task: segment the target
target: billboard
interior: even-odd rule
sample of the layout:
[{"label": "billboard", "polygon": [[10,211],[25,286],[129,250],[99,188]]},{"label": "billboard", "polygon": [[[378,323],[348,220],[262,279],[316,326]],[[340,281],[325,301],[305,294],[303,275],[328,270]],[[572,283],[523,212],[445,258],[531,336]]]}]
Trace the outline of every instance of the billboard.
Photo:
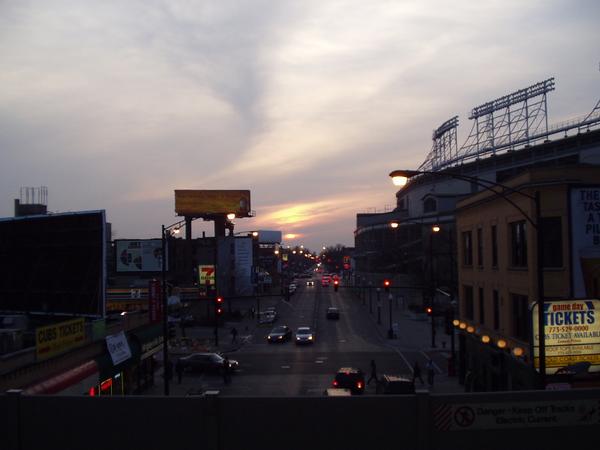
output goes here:
[{"label": "billboard", "polygon": [[573,297],[578,298],[597,298],[600,294],[600,185],[581,187],[572,187],[570,191],[571,252]]},{"label": "billboard", "polygon": [[36,328],[36,359],[39,361],[50,358],[69,350],[83,343],[85,338],[85,320],[81,318],[71,320],[51,325]]},{"label": "billboard", "polygon": [[[553,374],[560,368],[579,363],[587,362],[591,364],[589,372],[600,372],[600,300],[561,300],[559,301],[545,301],[545,324],[544,328],[545,332],[546,367],[548,374]],[[539,367],[539,346],[538,305],[535,304],[532,311],[534,346],[534,360],[535,368]]]},{"label": "billboard", "polygon": [[249,217],[251,208],[250,203],[250,190],[175,190],[175,211],[178,216],[201,217],[208,215],[217,215],[235,213],[237,217]]},{"label": "billboard", "polygon": [[235,239],[235,294],[240,296],[251,295],[253,294],[252,276],[253,262],[253,245],[252,238],[246,237],[239,237]]},{"label": "billboard", "polygon": [[87,211],[81,212],[0,219],[0,304],[0,311],[15,313],[36,313],[96,317],[105,315],[106,241],[106,224],[104,211]]},{"label": "billboard", "polygon": [[262,230],[258,230],[258,239],[259,243],[282,243],[282,232],[280,231]]},{"label": "billboard", "polygon": [[162,240],[158,239],[148,239],[146,240],[115,240],[115,246],[116,268],[116,272],[158,272],[162,270]]}]

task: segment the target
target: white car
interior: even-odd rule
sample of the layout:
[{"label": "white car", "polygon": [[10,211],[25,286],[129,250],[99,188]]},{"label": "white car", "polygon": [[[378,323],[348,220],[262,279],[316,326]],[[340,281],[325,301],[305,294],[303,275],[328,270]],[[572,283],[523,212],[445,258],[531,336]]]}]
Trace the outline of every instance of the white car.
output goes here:
[{"label": "white car", "polygon": [[274,323],[276,319],[276,313],[271,311],[267,311],[259,313],[258,320],[259,324],[268,323]]},{"label": "white car", "polygon": [[296,331],[295,336],[295,340],[296,344],[309,344],[314,343],[315,339],[315,335],[313,331],[308,327],[299,327]]}]

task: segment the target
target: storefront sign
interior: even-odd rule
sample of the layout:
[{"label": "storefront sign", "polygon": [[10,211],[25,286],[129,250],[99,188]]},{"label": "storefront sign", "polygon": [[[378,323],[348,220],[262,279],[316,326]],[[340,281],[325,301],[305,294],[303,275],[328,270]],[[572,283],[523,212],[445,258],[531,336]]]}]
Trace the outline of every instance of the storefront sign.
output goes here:
[{"label": "storefront sign", "polygon": [[84,341],[85,337],[85,322],[83,318],[66,321],[52,325],[41,327],[36,329],[36,354],[37,360],[49,358],[75,347]]},{"label": "storefront sign", "polygon": [[149,300],[148,304],[150,323],[156,323],[162,320],[162,314],[161,289],[161,282],[158,280],[149,280]]},{"label": "storefront sign", "polygon": [[448,404],[440,405],[434,412],[434,422],[437,429],[443,431],[462,431],[496,429],[543,427],[580,426],[584,425],[597,426],[600,420],[600,403],[597,398],[588,400],[535,401],[519,403],[508,402],[502,403],[465,404],[452,405]]},{"label": "storefront sign", "polygon": [[128,359],[131,358],[131,351],[125,334],[122,330],[120,333],[114,335],[110,335],[106,337],[106,342],[108,351],[110,355],[114,366],[115,366]]},{"label": "storefront sign", "polygon": [[574,298],[598,298],[600,287],[600,186],[582,187],[572,188],[570,194],[570,213],[572,234],[571,239],[572,246],[571,250],[572,260],[573,294]]},{"label": "storefront sign", "polygon": [[215,265],[198,265],[199,282],[201,286],[205,286],[208,284],[212,286],[215,285]]},{"label": "storefront sign", "polygon": [[[589,371],[600,371],[600,300],[565,300],[561,301],[546,301],[544,319],[546,362],[547,374],[554,374],[558,369],[578,363],[590,362]],[[534,341],[534,365],[539,368],[539,347],[538,308],[537,303],[532,310]]]}]

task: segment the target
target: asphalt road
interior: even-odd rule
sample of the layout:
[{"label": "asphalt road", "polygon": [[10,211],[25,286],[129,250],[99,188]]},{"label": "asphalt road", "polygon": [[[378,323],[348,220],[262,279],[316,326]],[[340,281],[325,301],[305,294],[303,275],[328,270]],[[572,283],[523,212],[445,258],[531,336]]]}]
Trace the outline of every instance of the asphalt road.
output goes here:
[{"label": "asphalt road", "polygon": [[[265,396],[303,396],[322,395],[331,384],[337,370],[342,367],[357,367],[363,370],[367,379],[370,375],[370,360],[375,359],[378,375],[385,373],[410,375],[413,362],[417,359],[424,369],[424,353],[417,349],[399,349],[389,345],[381,335],[367,309],[345,288],[335,293],[333,287],[307,286],[299,279],[299,288],[288,303],[282,300],[276,302],[278,317],[275,325],[287,325],[294,331],[301,326],[311,326],[316,333],[316,342],[310,345],[296,345],[293,340],[282,343],[269,343],[266,338],[273,325],[260,325],[240,349],[228,356],[239,361],[241,369],[233,376],[230,385],[224,385],[221,379],[214,375],[195,375],[203,378],[199,380],[205,389],[219,389],[222,395]],[[328,306],[337,306],[340,311],[340,320],[330,320],[325,317]],[[375,383],[371,382],[364,393],[375,393]]]}]

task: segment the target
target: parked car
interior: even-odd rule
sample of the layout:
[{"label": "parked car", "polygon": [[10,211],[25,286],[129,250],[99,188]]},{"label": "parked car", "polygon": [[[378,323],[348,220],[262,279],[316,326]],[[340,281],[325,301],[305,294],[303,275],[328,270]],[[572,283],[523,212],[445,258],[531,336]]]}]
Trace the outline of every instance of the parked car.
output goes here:
[{"label": "parked car", "polygon": [[339,318],[339,309],[336,307],[328,307],[326,314],[327,319],[336,320],[340,319]]},{"label": "parked car", "polygon": [[314,343],[315,339],[315,335],[313,331],[308,327],[299,327],[296,331],[296,336],[295,340],[296,344],[310,344]]},{"label": "parked car", "polygon": [[272,329],[270,333],[268,334],[267,339],[269,343],[278,342],[284,342],[290,339],[292,334],[291,329],[285,325],[281,325],[276,327]]},{"label": "parked car", "polygon": [[[217,353],[194,353],[187,356],[179,358],[179,360],[183,366],[184,370],[187,370],[197,372],[206,372],[221,373],[223,369],[224,360],[223,356]],[[229,367],[232,372],[238,369],[239,365],[238,361],[229,359]]]},{"label": "parked car", "polygon": [[365,377],[364,372],[359,368],[343,367],[338,370],[335,376],[334,380],[332,384],[333,388],[342,388],[349,389],[354,395],[363,393],[365,388]]}]

